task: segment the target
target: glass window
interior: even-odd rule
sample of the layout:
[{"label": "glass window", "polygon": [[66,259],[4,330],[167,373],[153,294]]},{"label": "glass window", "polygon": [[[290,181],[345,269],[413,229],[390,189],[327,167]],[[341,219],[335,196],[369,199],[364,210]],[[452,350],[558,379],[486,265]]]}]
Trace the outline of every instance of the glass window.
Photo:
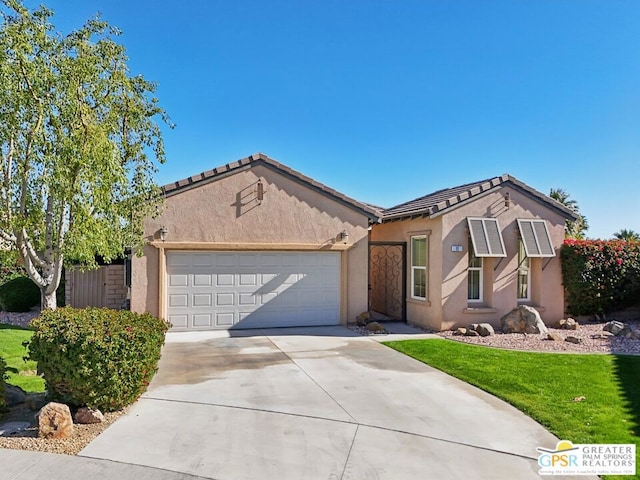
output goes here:
[{"label": "glass window", "polygon": [[426,236],[413,236],[411,239],[411,297],[414,298],[423,300],[427,298],[426,292],[427,282],[426,268],[427,264],[427,240]]},{"label": "glass window", "polygon": [[527,256],[524,243],[520,239],[518,254],[518,264],[517,287],[517,299],[523,301],[530,300],[530,258]]},{"label": "glass window", "polygon": [[482,275],[483,257],[476,257],[471,239],[469,241],[468,256],[469,260],[468,267],[468,301],[473,302],[482,302]]}]

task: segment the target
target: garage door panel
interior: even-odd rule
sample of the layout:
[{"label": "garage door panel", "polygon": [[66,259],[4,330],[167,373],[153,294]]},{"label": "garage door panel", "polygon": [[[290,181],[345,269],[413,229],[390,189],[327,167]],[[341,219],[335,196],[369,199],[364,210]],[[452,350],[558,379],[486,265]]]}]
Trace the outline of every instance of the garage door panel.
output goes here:
[{"label": "garage door panel", "polygon": [[215,267],[236,267],[236,255],[231,253],[227,254],[219,253],[214,256]]},{"label": "garage door panel", "polygon": [[205,286],[207,287],[212,285],[212,275],[210,274],[194,274],[193,277],[193,285],[194,287]]},{"label": "garage door panel", "polygon": [[187,286],[188,284],[188,275],[184,274],[173,274],[169,276],[169,286],[177,286],[175,287],[183,286]]},{"label": "garage door panel", "polygon": [[229,327],[233,326],[235,317],[234,313],[230,312],[223,312],[221,313],[216,313],[216,326],[221,327]]},{"label": "garage door panel", "polygon": [[195,253],[197,254],[193,254],[193,258],[192,265],[195,267],[211,267],[212,265],[213,259],[211,255],[206,253],[200,253],[202,254]]},{"label": "garage door panel", "polygon": [[260,257],[260,265],[263,267],[279,267],[280,265],[280,256],[276,254],[261,254]]},{"label": "garage door panel", "polygon": [[208,293],[204,294],[193,294],[192,299],[192,305],[195,307],[209,307],[213,306],[212,303],[212,295]]},{"label": "garage door panel", "polygon": [[189,295],[185,293],[183,294],[171,294],[169,297],[169,306],[172,307],[187,307],[188,305],[188,301]]},{"label": "garage door panel", "polygon": [[235,276],[232,274],[217,274],[216,276],[215,274],[216,283],[215,281],[216,286],[222,287],[227,286],[231,286],[235,285]]},{"label": "garage door panel", "polygon": [[215,307],[227,307],[235,305],[235,293],[216,293],[216,298]]},{"label": "garage door panel", "polygon": [[208,327],[212,327],[212,313],[197,313],[193,315],[193,327],[197,328]]},{"label": "garage door panel", "polygon": [[242,286],[257,286],[258,284],[258,275],[254,273],[249,273],[251,274],[240,274],[239,276],[239,280],[238,284]]},{"label": "garage door panel", "polygon": [[239,293],[238,301],[238,305],[241,306],[251,306],[256,305],[257,301],[257,297],[255,294],[251,293]]},{"label": "garage door panel", "polygon": [[339,254],[334,252],[321,253],[273,252],[168,252],[167,267],[168,285],[167,318],[177,329],[253,328],[283,326],[330,325],[339,323]]},{"label": "garage door panel", "polygon": [[186,314],[172,314],[174,315],[169,315],[168,320],[172,325],[175,328],[187,328],[188,326],[188,315]]}]

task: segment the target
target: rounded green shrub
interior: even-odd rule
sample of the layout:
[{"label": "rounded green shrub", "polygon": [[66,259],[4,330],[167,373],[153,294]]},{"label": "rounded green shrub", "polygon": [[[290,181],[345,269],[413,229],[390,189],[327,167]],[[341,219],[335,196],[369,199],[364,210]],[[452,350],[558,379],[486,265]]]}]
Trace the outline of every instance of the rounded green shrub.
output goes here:
[{"label": "rounded green shrub", "polygon": [[86,406],[104,411],[115,411],[133,403],[146,389],[156,371],[166,332],[169,327],[168,323],[149,314],[138,314],[128,311],[119,311],[102,308],[77,309],[66,307],[45,311],[29,325],[36,331],[28,345],[29,358],[38,362],[38,369],[44,377],[49,394],[53,399],[76,406]]},{"label": "rounded green shrub", "polygon": [[589,240],[575,240],[569,239],[564,242],[560,252],[563,282],[566,292],[567,312],[574,315],[600,315],[638,304],[640,300],[640,242]]},{"label": "rounded green shrub", "polygon": [[40,304],[41,293],[39,289],[30,278],[21,276],[12,279],[0,286],[0,308],[6,311],[15,312],[27,312],[32,308]]}]

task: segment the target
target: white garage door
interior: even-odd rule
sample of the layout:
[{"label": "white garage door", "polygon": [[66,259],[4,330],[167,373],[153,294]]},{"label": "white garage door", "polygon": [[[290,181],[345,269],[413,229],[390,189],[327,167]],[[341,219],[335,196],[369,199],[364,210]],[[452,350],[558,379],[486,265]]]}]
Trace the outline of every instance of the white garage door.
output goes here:
[{"label": "white garage door", "polygon": [[167,252],[167,318],[175,329],[214,329],[325,325],[339,324],[339,312],[340,256],[335,252]]}]

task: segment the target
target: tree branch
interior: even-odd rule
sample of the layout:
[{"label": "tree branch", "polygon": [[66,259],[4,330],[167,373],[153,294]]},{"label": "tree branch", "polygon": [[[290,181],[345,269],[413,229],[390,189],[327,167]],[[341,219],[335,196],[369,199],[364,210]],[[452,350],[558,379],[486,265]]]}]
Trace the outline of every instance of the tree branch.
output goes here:
[{"label": "tree branch", "polygon": [[23,228],[21,233],[19,237],[18,237],[24,245],[25,250],[31,261],[40,268],[44,267],[46,264],[38,255],[31,243],[29,239],[25,229]]},{"label": "tree branch", "polygon": [[16,242],[16,238],[15,235],[8,233],[2,230],[0,230],[0,238],[8,242],[14,243]]}]

